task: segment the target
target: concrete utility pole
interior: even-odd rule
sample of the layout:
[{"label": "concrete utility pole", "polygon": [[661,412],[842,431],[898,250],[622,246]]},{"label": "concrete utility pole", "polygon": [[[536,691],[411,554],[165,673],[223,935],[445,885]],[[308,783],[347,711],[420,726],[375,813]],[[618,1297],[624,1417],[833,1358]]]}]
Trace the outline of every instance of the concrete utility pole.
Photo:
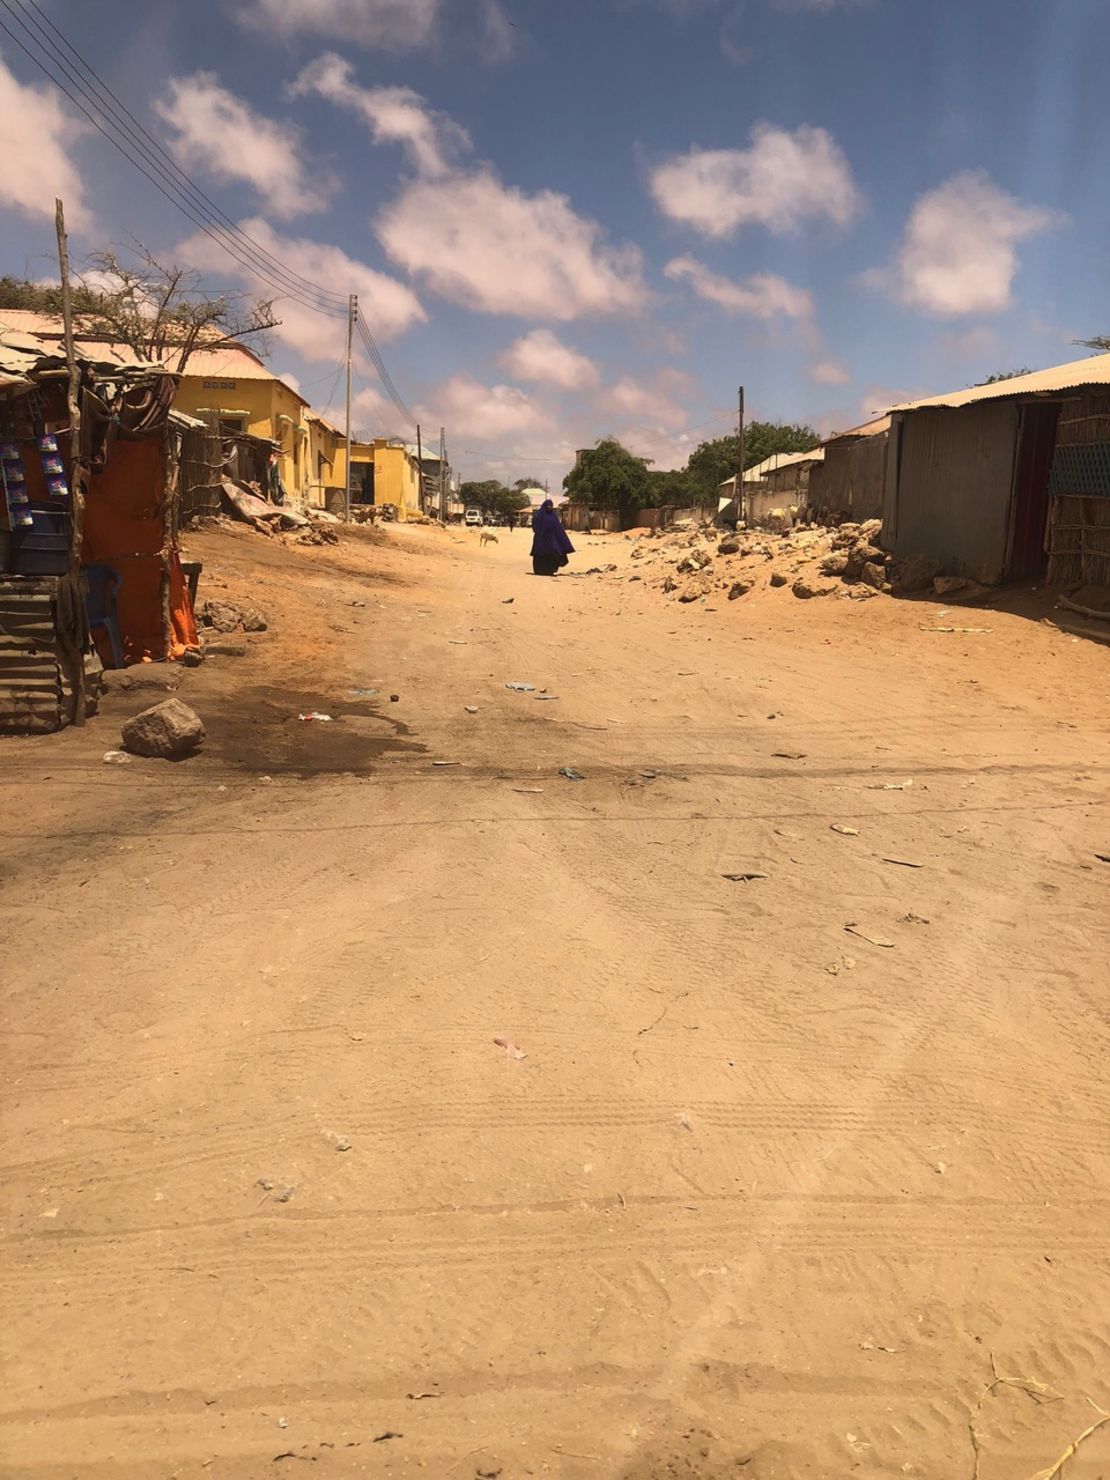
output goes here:
[{"label": "concrete utility pole", "polygon": [[350,294],[349,301],[346,359],[346,434],[345,479],[345,520],[350,523],[351,511],[351,411],[352,381],[352,355],[354,327],[358,309],[357,295]]},{"label": "concrete utility pole", "polygon": [[446,526],[447,520],[446,469],[445,428],[441,426],[440,433],[439,509],[441,522]]},{"label": "concrete utility pole", "polygon": [[423,467],[422,451],[421,428],[419,422],[416,427],[417,441],[418,487],[418,499],[419,509],[421,514],[425,513],[424,498]]},{"label": "concrete utility pole", "polygon": [[738,446],[736,499],[738,520],[745,518],[743,485],[744,481],[744,387],[740,386],[738,390]]}]

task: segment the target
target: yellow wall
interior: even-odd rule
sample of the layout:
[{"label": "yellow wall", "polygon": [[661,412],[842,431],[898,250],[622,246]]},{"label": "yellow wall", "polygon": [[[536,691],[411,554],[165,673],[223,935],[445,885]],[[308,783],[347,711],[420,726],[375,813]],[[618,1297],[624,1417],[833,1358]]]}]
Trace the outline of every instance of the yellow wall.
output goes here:
[{"label": "yellow wall", "polygon": [[[400,519],[421,514],[416,461],[409,455],[404,447],[388,445],[387,439],[375,439],[373,446],[374,474],[374,499],[377,506],[388,502],[396,507]],[[352,448],[352,462],[356,458]]]},{"label": "yellow wall", "polygon": [[314,416],[307,419],[309,437],[308,454],[309,471],[306,487],[307,501],[313,506],[324,507],[326,503],[325,489],[343,488],[345,484],[345,438],[334,426]]},{"label": "yellow wall", "polygon": [[186,373],[180,381],[175,399],[175,408],[189,415],[203,416],[211,411],[229,418],[246,417],[245,432],[279,443],[282,478],[289,496],[305,497],[310,484],[315,481],[314,462],[311,456],[309,426],[304,420],[305,403],[278,379],[269,380],[221,378],[216,385],[212,379]]}]

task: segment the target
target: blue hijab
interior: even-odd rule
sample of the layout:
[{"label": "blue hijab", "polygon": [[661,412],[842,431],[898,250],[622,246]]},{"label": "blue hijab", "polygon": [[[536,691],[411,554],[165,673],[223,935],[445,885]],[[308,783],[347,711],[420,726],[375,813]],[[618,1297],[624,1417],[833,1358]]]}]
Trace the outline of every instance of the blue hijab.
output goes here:
[{"label": "blue hijab", "polygon": [[533,540],[531,553],[533,557],[565,557],[574,552],[574,548],[558,516],[555,512],[553,502],[548,498],[534,514],[532,523]]}]

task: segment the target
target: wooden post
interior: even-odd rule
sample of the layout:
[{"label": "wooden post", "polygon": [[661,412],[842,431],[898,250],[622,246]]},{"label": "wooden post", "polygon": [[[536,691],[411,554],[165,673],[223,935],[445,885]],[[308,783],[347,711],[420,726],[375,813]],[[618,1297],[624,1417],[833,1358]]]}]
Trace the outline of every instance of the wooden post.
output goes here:
[{"label": "wooden post", "polygon": [[746,519],[743,488],[744,482],[744,387],[740,386],[738,392],[738,462],[736,498],[738,521]]},{"label": "wooden post", "polygon": [[418,502],[419,514],[424,515],[424,497],[421,428],[419,422],[416,427],[417,439],[418,485]]},{"label": "wooden post", "polygon": [[68,408],[71,452],[70,471],[71,531],[69,573],[78,612],[78,630],[74,679],[74,724],[81,728],[86,723],[84,594],[81,587],[80,557],[83,540],[85,501],[84,467],[81,459],[79,377],[75,354],[67,242],[63,204],[60,198],[56,198],[56,226],[63,310],[64,339],[68,371]]}]

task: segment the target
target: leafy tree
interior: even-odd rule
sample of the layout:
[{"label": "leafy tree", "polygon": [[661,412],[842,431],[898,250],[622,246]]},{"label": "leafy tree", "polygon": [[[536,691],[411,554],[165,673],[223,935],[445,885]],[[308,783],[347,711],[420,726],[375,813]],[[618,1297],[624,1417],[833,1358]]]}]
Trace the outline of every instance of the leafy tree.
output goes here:
[{"label": "leafy tree", "polygon": [[[87,272],[73,286],[75,329],[80,336],[123,343],[139,357],[166,364],[173,371],[182,373],[194,349],[220,349],[276,326],[271,302],[254,302],[233,294],[211,296],[201,289],[198,275],[178,266],[161,264],[145,247],[138,245],[127,262],[114,250],[91,254]],[[6,277],[0,280],[0,306],[61,315],[61,289]]]},{"label": "leafy tree", "polygon": [[1001,372],[993,373],[984,380],[976,384],[980,385],[989,385],[998,383],[1024,375],[1032,373],[1029,367],[1023,367]]},{"label": "leafy tree", "polygon": [[1110,335],[1103,335],[1087,339],[1077,340],[1075,343],[1102,353],[1106,353],[1110,352]]},{"label": "leafy tree", "polygon": [[685,506],[689,500],[689,480],[686,470],[665,470],[649,469],[651,496],[647,503],[648,507],[658,507],[664,505]]},{"label": "leafy tree", "polygon": [[636,511],[652,502],[652,482],[647,460],[635,456],[613,438],[599,440],[595,447],[581,452],[577,464],[564,478],[564,487],[573,502],[584,503],[595,509],[614,509],[619,512],[622,525],[629,526]]},{"label": "leafy tree", "polygon": [[507,489],[497,480],[463,482],[458,495],[465,507],[477,507],[488,515],[509,515],[529,506],[529,500],[520,488]]},{"label": "leafy tree", "polygon": [[[686,470],[689,499],[696,503],[710,503],[716,500],[719,484],[736,474],[739,455],[739,443],[736,435],[732,434],[702,443],[690,456]],[[809,451],[818,446],[821,439],[813,428],[805,425],[755,421],[745,426],[744,445],[744,469],[755,466],[773,454]]]}]

